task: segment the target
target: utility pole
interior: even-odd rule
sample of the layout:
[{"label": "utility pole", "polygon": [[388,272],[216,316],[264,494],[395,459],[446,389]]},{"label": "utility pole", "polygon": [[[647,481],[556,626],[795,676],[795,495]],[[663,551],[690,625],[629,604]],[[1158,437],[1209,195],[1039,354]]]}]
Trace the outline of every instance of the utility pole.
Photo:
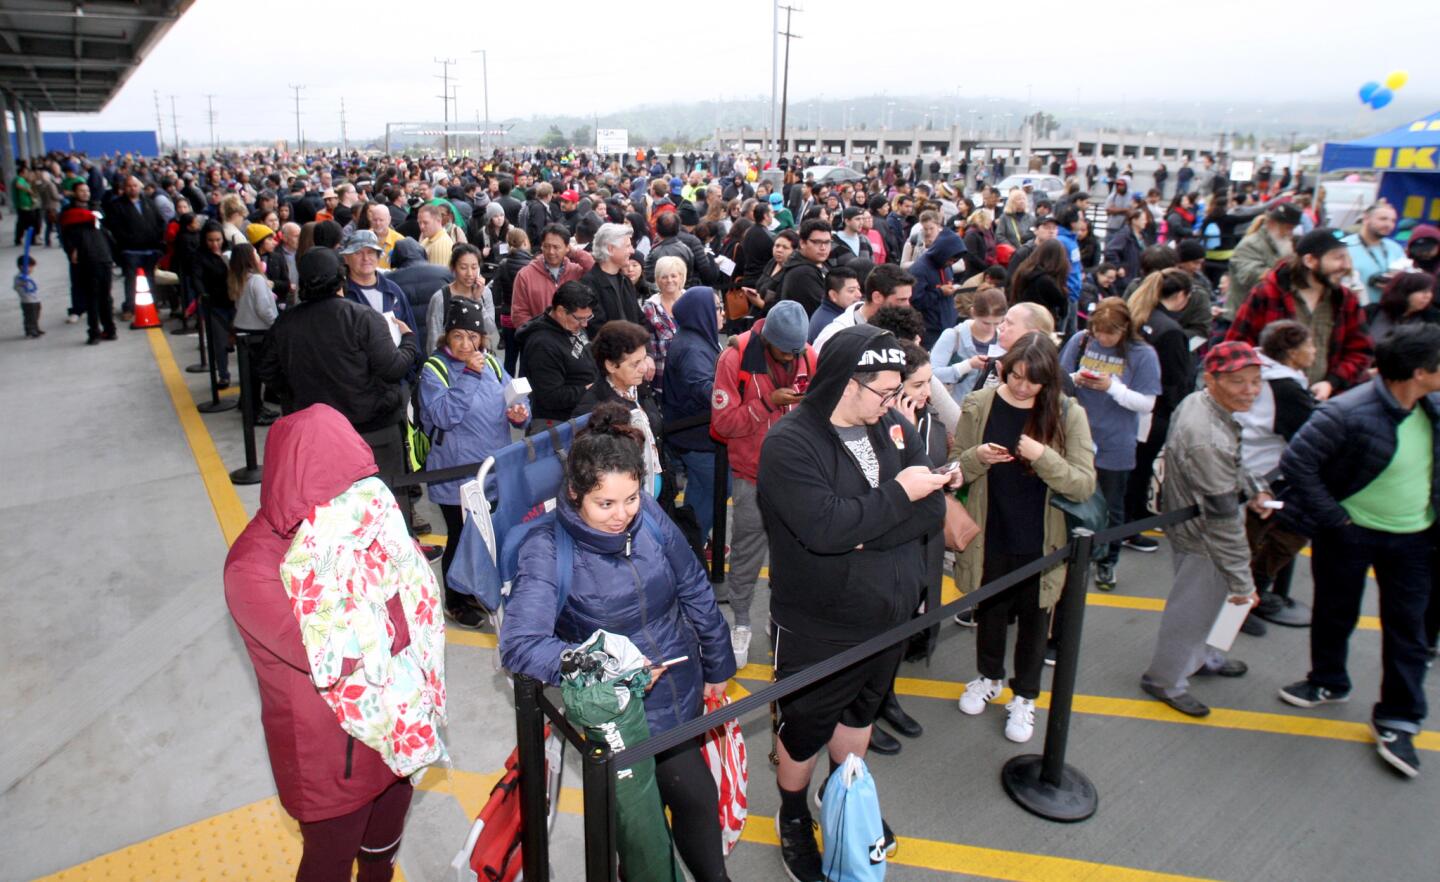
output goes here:
[{"label": "utility pole", "polygon": [[472,54],[481,54],[482,58],[483,99],[484,103],[484,122],[479,140],[479,150],[482,160],[485,153],[485,144],[490,124],[490,111],[488,103],[488,55],[486,49],[472,50]]},{"label": "utility pole", "polygon": [[769,137],[772,141],[771,160],[778,160],[778,134],[777,100],[779,73],[779,0],[772,0],[772,72],[771,113],[769,129]]},{"label": "utility pole", "polygon": [[153,90],[154,102],[157,121],[157,137],[159,141],[160,153],[164,155],[163,126],[163,118],[161,113],[158,90]]},{"label": "utility pole", "polygon": [[296,142],[302,156],[304,152],[303,136],[301,127],[300,104],[300,91],[307,87],[303,84],[291,84],[287,87],[293,90],[294,96],[296,128]]},{"label": "utility pole", "polygon": [[215,113],[213,109],[213,94],[207,94],[207,111],[211,145],[212,157],[218,152],[217,147],[214,128],[215,122]]},{"label": "utility pole", "polygon": [[799,35],[791,34],[791,16],[794,11],[802,11],[796,7],[785,5],[780,7],[786,11],[786,21],[785,30],[781,34],[785,39],[785,55],[782,92],[780,107],[780,126],[776,149],[778,156],[785,139],[786,122],[788,106],[788,70],[791,38],[800,39]]},{"label": "utility pole", "polygon": [[177,154],[181,152],[181,143],[178,134],[178,124],[175,105],[175,94],[170,94],[170,99],[172,114],[172,135]]},{"label": "utility pole", "polygon": [[343,95],[340,100],[340,125],[342,140],[342,156],[348,153],[348,137],[346,121],[345,101]]},{"label": "utility pole", "polygon": [[443,81],[442,101],[445,123],[443,136],[444,154],[448,160],[450,150],[449,145],[449,134],[448,130],[450,99],[450,95],[448,71],[449,66],[455,63],[455,59],[441,59],[437,58],[433,61],[442,66],[442,75],[439,76]]}]

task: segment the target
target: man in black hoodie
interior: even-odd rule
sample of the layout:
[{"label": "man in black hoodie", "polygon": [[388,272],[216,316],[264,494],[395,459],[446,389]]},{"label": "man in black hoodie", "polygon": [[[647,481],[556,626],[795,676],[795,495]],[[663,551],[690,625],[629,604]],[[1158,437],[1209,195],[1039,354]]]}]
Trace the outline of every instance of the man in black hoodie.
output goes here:
[{"label": "man in black hoodie", "polygon": [[593,316],[595,295],[589,286],[579,281],[570,281],[559,286],[549,307],[517,331],[517,343],[522,354],[520,368],[532,386],[531,401],[533,416],[530,428],[531,435],[570,418],[585,392],[596,380],[595,365],[589,351],[589,342],[584,329]]},{"label": "man in black hoodie", "polygon": [[[923,540],[943,528],[944,506],[940,490],[952,476],[932,474],[922,439],[892,405],[901,390],[902,351],[893,335],[867,324],[837,332],[826,346],[801,405],[775,425],[762,445],[757,486],[769,541],[771,601],[777,681],[793,675],[909,619],[920,602],[925,577]],[[866,752],[872,726],[902,658],[903,645],[896,645],[780,701],[778,782],[783,802],[778,817],[783,862],[792,878],[808,882],[823,879],[806,796],[819,752],[827,747],[833,765]],[[894,841],[887,828],[887,849]]]},{"label": "man in black hoodie", "polygon": [[800,245],[786,262],[773,289],[779,292],[778,300],[795,300],[805,308],[807,315],[812,316],[824,301],[826,294],[826,265],[833,243],[833,234],[828,223],[818,218],[803,222],[799,230]]}]

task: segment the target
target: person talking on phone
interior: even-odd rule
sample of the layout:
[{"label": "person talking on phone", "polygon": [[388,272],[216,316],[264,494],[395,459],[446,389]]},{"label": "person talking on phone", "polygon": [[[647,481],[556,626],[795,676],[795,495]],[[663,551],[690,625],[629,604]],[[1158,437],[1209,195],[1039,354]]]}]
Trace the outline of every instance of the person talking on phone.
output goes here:
[{"label": "person talking on phone", "polygon": [[[958,459],[969,492],[964,506],[982,533],[960,553],[955,570],[955,584],[963,595],[1064,546],[1070,540],[1064,513],[1049,503],[1055,493],[1079,503],[1093,494],[1096,482],[1092,437],[1083,409],[1064,393],[1058,351],[1048,335],[1029,333],[1015,342],[998,362],[999,386],[971,393],[964,402],[952,452]],[[1003,691],[1008,623],[1013,615],[1017,622],[1012,700],[1007,704],[1006,738],[1019,743],[1029,741],[1034,731],[1035,700],[1039,697],[1050,617],[1063,589],[1067,570],[1062,564],[1023,581],[976,606],[978,677],[968,683],[958,703],[962,713],[978,715]]]},{"label": "person talking on phone", "polygon": [[732,506],[729,542],[729,577],[726,583],[734,622],[730,637],[739,668],[748,664],[752,635],[751,608],[755,584],[766,558],[767,539],[758,504],[757,484],[761,446],[769,430],[802,401],[816,366],[816,353],[806,342],[807,317],[800,303],[783,300],[747,331],[733,337],[718,358],[710,402],[712,435],[727,445],[731,476]]},{"label": "person talking on phone", "polygon": [[[534,528],[520,545],[518,570],[501,628],[499,645],[504,668],[558,686],[561,653],[577,647],[598,629],[629,638],[651,663],[652,682],[645,697],[645,713],[652,737],[703,714],[702,696],[723,696],[726,682],[737,671],[728,632],[705,573],[681,532],[641,484],[646,472],[642,435],[624,404],[606,400],[595,407],[587,427],[577,435],[566,462],[553,525]],[[655,772],[662,800],[671,812],[676,849],[696,882],[726,882],[718,808],[718,791],[696,739],[656,755]],[[573,570],[567,599],[560,603],[556,548],[556,533],[563,530],[573,545]]]},{"label": "person talking on phone", "polygon": [[[821,355],[815,377],[800,404],[771,430],[761,450],[758,482],[759,504],[769,538],[771,600],[776,680],[782,680],[833,657],[909,619],[918,605],[924,587],[924,539],[941,531],[945,507],[940,491],[953,477],[934,474],[918,432],[893,406],[903,390],[900,371],[907,361],[894,335],[868,324],[836,333]],[[785,871],[799,882],[819,882],[824,878],[807,793],[820,753],[839,765],[851,754],[862,757],[905,648],[898,645],[858,661],[815,684],[779,700],[778,773],[781,804],[776,821]],[[886,833],[884,849],[893,848],[893,835]]]}]

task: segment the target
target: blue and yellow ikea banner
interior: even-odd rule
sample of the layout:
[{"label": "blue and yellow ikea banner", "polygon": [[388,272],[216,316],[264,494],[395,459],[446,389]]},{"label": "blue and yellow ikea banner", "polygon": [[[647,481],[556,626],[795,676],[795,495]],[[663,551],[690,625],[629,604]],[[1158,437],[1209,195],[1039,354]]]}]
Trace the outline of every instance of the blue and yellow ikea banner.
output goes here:
[{"label": "blue and yellow ikea banner", "polygon": [[1440,173],[1440,111],[1412,122],[1387,132],[1352,141],[1326,144],[1323,152],[1321,173],[1342,170],[1369,170],[1426,173]]}]

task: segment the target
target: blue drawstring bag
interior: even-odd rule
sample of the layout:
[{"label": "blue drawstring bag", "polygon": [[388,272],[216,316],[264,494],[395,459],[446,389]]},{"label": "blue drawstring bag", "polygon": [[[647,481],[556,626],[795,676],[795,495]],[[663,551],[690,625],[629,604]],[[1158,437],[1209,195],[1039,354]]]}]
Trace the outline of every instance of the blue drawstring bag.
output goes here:
[{"label": "blue drawstring bag", "polygon": [[878,795],[874,781],[863,760],[852,754],[830,775],[825,787],[821,813],[821,826],[823,841],[822,866],[827,882],[879,882],[884,879],[886,868],[886,847]]},{"label": "blue drawstring bag", "polygon": [[501,580],[494,553],[485,535],[479,518],[472,515],[464,520],[453,560],[445,576],[445,584],[449,589],[474,598],[488,613],[493,614],[501,608]]}]

